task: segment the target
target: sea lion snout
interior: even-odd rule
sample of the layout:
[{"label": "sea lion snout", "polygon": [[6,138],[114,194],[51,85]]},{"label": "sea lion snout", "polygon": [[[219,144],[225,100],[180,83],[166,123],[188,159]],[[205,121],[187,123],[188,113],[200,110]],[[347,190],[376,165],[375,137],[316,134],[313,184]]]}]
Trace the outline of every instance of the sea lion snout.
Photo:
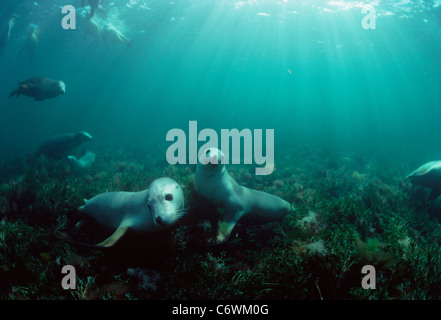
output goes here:
[{"label": "sea lion snout", "polygon": [[225,160],[225,156],[223,152],[220,150],[216,148],[212,147],[210,147],[200,154],[199,158],[199,162],[200,164],[205,165],[209,164],[214,167],[215,167],[219,164],[224,164]]},{"label": "sea lion snout", "polygon": [[162,218],[159,216],[157,217],[156,218],[156,223],[162,226],[164,225]]},{"label": "sea lion snout", "polygon": [[184,209],[180,210],[168,208],[160,207],[162,208],[153,208],[152,212],[153,216],[153,222],[157,225],[164,227],[164,226],[168,226],[173,224],[179,219],[182,214],[184,214]]}]

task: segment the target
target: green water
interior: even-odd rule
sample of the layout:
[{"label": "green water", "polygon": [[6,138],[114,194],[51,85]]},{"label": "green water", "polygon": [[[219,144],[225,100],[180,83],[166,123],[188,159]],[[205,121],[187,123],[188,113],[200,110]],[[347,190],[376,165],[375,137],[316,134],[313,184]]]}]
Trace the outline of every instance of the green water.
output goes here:
[{"label": "green water", "polygon": [[[284,146],[302,143],[342,147],[383,156],[416,157],[418,162],[439,155],[440,113],[438,95],[440,84],[440,10],[436,2],[423,4],[380,2],[377,7],[376,29],[363,29],[361,23],[365,15],[358,3],[331,1],[215,1],[137,2],[128,7],[125,1],[117,1],[111,6],[103,6],[107,13],[98,13],[95,18],[117,25],[133,41],[130,49],[119,43],[106,47],[102,41],[97,47],[83,33],[85,9],[77,8],[77,30],[61,29],[61,14],[55,6],[22,4],[7,12],[18,15],[8,44],[1,60],[3,97],[13,90],[17,80],[23,80],[32,75],[45,76],[65,81],[67,89],[64,96],[39,103],[24,97],[2,102],[1,143],[3,153],[29,153],[49,135],[61,132],[85,130],[96,136],[95,143],[114,144],[122,148],[129,143],[144,147],[150,143],[164,144],[166,132],[174,127],[188,130],[188,121],[197,120],[200,128],[274,129],[276,140],[275,159]],[[25,54],[17,54],[23,42],[24,30],[28,23],[39,24],[41,31],[37,55],[32,63]]]}]

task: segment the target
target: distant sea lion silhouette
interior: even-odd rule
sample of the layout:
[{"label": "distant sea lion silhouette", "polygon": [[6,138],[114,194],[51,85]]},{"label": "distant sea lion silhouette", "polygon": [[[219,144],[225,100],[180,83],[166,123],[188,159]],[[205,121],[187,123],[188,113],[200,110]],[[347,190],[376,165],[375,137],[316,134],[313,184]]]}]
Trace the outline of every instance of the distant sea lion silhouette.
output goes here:
[{"label": "distant sea lion silhouette", "polygon": [[417,185],[431,189],[429,197],[430,200],[434,200],[441,195],[441,161],[432,161],[422,165],[410,174],[408,176],[412,183],[412,184]]},{"label": "distant sea lion silhouette", "polygon": [[9,40],[12,29],[14,27],[16,19],[15,21],[15,18],[11,18],[8,23],[8,29],[7,36],[7,40]]},{"label": "distant sea lion silhouette", "polygon": [[95,153],[91,152],[87,152],[86,154],[79,159],[78,159],[74,156],[71,155],[67,156],[69,162],[75,170],[79,170],[84,169],[91,166],[94,163],[95,159]]},{"label": "distant sea lion silhouette", "polygon": [[71,133],[65,133],[54,135],[49,138],[38,147],[35,152],[35,156],[37,157],[41,155],[44,155],[50,158],[55,158],[53,159],[61,158],[73,149],[79,146],[84,142],[92,141],[92,137],[89,133],[82,131],[79,132]]},{"label": "distant sea lion silhouette", "polygon": [[8,22],[7,26],[6,26],[1,30],[0,35],[0,52],[3,51],[7,44],[9,40],[12,29],[15,23],[15,19],[13,18],[11,18]]},{"label": "distant sea lion silhouette", "polygon": [[38,40],[40,32],[40,30],[39,26],[34,24],[30,24],[28,28],[28,30],[27,35],[25,39],[25,43],[23,47],[20,51],[21,54],[25,49],[28,53],[30,58],[30,62],[32,62],[37,50],[38,46]]},{"label": "distant sea lion silhouette", "polygon": [[57,96],[65,93],[65,85],[63,81],[58,81],[47,78],[38,77],[34,77],[26,80],[22,82],[18,81],[18,88],[10,93],[9,98],[15,95],[17,97],[21,94],[34,98],[34,100],[39,101],[46,99],[53,98]]},{"label": "distant sea lion silhouette", "polygon": [[209,244],[220,244],[227,241],[234,227],[238,221],[248,224],[261,224],[281,219],[290,212],[292,206],[288,202],[274,195],[240,186],[229,174],[223,162],[225,157],[222,151],[216,148],[208,148],[200,156],[195,175],[196,189],[197,193],[214,205],[224,209],[223,215],[218,223],[216,239],[209,240]]},{"label": "distant sea lion silhouette", "polygon": [[85,205],[78,209],[94,219],[101,225],[117,229],[112,235],[102,242],[95,245],[86,244],[76,241],[75,242],[91,247],[98,248],[104,248],[113,246],[117,242],[130,230],[141,233],[148,233],[162,230],[167,228],[176,222],[185,214],[184,207],[184,195],[182,190],[178,183],[170,178],[165,177],[154,180],[150,185],[148,189],[137,192],[112,192],[102,193],[86,201]]},{"label": "distant sea lion silhouette", "polygon": [[[93,17],[95,10],[102,11],[103,11],[100,7],[101,0],[88,0],[89,5],[91,6],[91,10],[89,16],[89,18]],[[82,6],[83,8],[85,4],[85,0],[82,0]]]}]

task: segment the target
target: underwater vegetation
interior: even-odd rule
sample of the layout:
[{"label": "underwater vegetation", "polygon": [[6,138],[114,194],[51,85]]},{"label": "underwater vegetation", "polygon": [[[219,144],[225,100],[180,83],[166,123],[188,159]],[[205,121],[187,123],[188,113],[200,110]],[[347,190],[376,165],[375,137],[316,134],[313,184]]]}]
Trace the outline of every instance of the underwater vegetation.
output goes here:
[{"label": "underwater vegetation", "polygon": [[[23,167],[23,162],[16,161],[18,174],[3,180],[0,189],[0,299],[300,299],[441,299],[441,227],[439,222],[441,206],[440,201],[428,202],[428,190],[412,186],[404,177],[414,169],[406,164],[388,164],[386,160],[360,158],[340,150],[331,151],[304,146],[286,150],[283,157],[277,158],[275,171],[269,176],[255,176],[253,166],[230,165],[228,170],[235,180],[248,187],[277,195],[293,204],[296,209],[281,221],[253,227],[236,226],[227,242],[218,246],[206,247],[206,240],[210,235],[220,212],[197,197],[194,187],[194,166],[171,166],[160,159],[143,159],[116,152],[99,152],[95,163],[80,172],[71,168],[66,160],[50,160],[43,156]],[[66,234],[74,239],[92,243],[110,233],[91,221],[81,221],[77,209],[87,199],[101,192],[143,190],[153,180],[166,175],[176,180],[184,191],[187,214],[171,229],[150,236],[132,235],[108,250],[96,250],[78,245],[67,240]],[[61,286],[61,267],[67,263],[76,267],[76,290],[63,290]],[[369,264],[376,268],[376,290],[366,290],[361,287],[362,267]],[[2,168],[11,167],[11,163],[1,163]]]}]

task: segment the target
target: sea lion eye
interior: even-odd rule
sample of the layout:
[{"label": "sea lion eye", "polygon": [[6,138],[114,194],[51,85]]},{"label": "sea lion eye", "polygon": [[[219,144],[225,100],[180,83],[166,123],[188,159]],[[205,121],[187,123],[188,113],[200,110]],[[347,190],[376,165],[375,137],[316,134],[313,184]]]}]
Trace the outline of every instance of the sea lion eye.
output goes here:
[{"label": "sea lion eye", "polygon": [[207,157],[211,156],[210,155],[210,149],[207,149],[206,154]]},{"label": "sea lion eye", "polygon": [[172,201],[173,199],[173,195],[171,194],[166,194],[165,199],[167,201]]}]

